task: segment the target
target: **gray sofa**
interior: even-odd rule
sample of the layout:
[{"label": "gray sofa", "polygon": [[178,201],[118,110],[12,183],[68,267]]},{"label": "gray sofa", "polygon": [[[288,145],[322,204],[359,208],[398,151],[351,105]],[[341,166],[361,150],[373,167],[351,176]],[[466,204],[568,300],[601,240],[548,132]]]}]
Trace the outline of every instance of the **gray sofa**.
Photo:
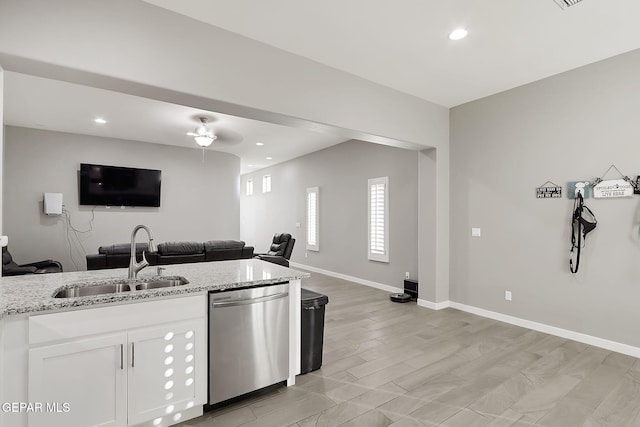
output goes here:
[{"label": "gray sofa", "polygon": [[[245,245],[244,241],[224,240],[213,240],[205,242],[194,242],[186,241],[161,243],[157,245],[157,253],[147,253],[147,243],[136,244],[136,259],[141,260],[143,250],[150,265],[161,265],[241,259],[251,259],[254,255],[254,247]],[[86,255],[87,270],[118,268],[128,267],[130,259],[130,244],[123,243],[105,246],[101,246],[98,250],[98,254]]]}]

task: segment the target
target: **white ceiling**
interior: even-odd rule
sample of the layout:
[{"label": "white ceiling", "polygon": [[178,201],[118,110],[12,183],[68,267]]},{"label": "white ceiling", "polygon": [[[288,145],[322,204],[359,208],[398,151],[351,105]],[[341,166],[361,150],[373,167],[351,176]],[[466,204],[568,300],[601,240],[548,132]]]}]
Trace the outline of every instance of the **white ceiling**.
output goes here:
[{"label": "white ceiling", "polygon": [[[635,49],[640,48],[640,0],[583,0],[575,6],[563,10],[551,0],[325,0],[143,0],[151,3],[370,80],[445,106],[451,107]],[[211,118],[211,126],[220,137],[209,149],[227,152],[241,157],[241,174],[285,161],[342,142],[343,137],[255,121],[83,86],[9,72],[5,72],[5,124],[12,125],[197,148],[192,138],[185,134],[198,126],[198,116]],[[467,38],[456,43],[448,39],[449,32],[460,25],[470,30]],[[104,117],[110,123],[99,126],[92,121],[97,117]],[[265,142],[259,148],[255,142]]]},{"label": "white ceiling", "polygon": [[[288,0],[145,0],[145,1],[265,43],[384,85],[448,107],[454,106],[632,50],[640,48],[640,0],[584,0],[564,11],[552,0]],[[456,42],[448,40],[448,34],[458,26],[466,27],[470,33],[466,39]]]},{"label": "white ceiling", "polygon": [[[246,173],[278,163],[343,142],[343,137],[236,117],[104,90],[6,71],[4,97],[4,122],[8,125],[163,144],[198,149],[192,137],[185,134],[193,131],[200,123],[198,117],[206,116],[210,119],[208,126],[213,129],[218,137],[208,149],[233,154],[241,158],[241,173]],[[109,122],[101,125],[94,122],[94,118],[103,118]],[[256,142],[262,142],[264,146],[257,146]]]}]

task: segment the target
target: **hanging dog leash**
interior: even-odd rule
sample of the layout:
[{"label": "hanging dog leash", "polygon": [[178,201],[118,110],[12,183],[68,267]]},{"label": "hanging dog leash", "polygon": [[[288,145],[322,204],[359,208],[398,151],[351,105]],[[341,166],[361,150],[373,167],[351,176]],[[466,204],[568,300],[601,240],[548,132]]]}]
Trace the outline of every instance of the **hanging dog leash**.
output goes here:
[{"label": "hanging dog leash", "polygon": [[[587,234],[595,229],[597,224],[597,221],[593,213],[584,203],[583,197],[581,192],[578,192],[574,201],[574,207],[571,224],[572,228],[570,257],[569,262],[571,272],[575,274],[578,270],[580,261],[581,249],[583,243],[586,239]],[[585,211],[591,216],[591,222],[584,217]],[[575,253],[575,268],[572,258],[574,251]]]}]

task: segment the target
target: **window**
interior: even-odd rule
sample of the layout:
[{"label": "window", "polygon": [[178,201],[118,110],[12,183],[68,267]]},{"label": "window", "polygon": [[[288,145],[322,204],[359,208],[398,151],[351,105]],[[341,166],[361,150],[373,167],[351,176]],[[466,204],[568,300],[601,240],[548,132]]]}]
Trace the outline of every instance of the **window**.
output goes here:
[{"label": "window", "polygon": [[263,176],[262,185],[262,192],[265,193],[270,192],[271,190],[271,176],[269,175],[265,175]]},{"label": "window", "polygon": [[306,190],[307,228],[307,239],[306,246],[307,250],[319,251],[319,187],[313,187]]},{"label": "window", "polygon": [[368,241],[368,259],[383,262],[389,262],[388,237],[388,199],[389,195],[388,186],[389,177],[381,177],[368,180]]},{"label": "window", "polygon": [[253,195],[253,181],[252,179],[248,179],[246,182],[246,195],[249,196]]}]

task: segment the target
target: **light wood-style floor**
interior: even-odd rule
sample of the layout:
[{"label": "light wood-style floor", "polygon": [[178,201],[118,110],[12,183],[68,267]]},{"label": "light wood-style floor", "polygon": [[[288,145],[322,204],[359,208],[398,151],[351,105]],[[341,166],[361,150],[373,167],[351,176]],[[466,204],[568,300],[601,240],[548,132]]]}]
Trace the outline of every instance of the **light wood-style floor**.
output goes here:
[{"label": "light wood-style floor", "polygon": [[322,369],[297,377],[295,386],[281,388],[261,397],[256,397],[207,413],[202,417],[183,423],[182,427],[228,426],[258,426],[262,427],[311,426],[447,426],[451,427],[496,426],[640,426],[640,359],[451,309],[436,311],[418,307],[414,303],[402,304],[390,302],[386,292],[312,272],[312,278],[303,282],[303,287],[329,295],[329,303],[326,308],[324,358]]}]

